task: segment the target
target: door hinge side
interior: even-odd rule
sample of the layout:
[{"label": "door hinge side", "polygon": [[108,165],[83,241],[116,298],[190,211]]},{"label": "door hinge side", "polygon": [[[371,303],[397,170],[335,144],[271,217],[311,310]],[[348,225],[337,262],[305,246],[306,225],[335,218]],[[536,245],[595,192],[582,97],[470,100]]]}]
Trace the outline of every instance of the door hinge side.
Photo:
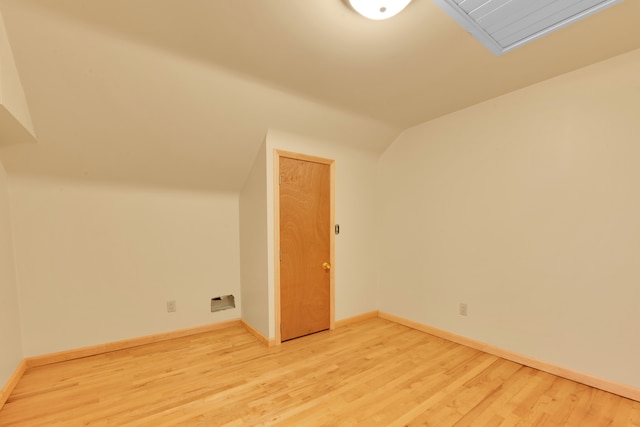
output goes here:
[{"label": "door hinge side", "polygon": [[282,261],[282,250],[280,250],[279,255],[279,260]]}]

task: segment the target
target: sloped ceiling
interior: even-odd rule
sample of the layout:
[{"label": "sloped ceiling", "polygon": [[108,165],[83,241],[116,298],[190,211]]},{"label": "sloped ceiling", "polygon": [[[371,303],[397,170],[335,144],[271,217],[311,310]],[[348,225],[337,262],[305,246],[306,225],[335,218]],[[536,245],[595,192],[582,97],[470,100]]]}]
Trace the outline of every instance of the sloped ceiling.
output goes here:
[{"label": "sloped ceiling", "polygon": [[498,58],[492,54],[429,0],[414,0],[405,11],[388,21],[369,21],[352,12],[343,0],[0,0],[0,6],[39,142],[36,146],[19,145],[0,148],[0,158],[9,173],[43,175],[187,188],[237,191],[242,185],[267,129],[273,127],[380,152],[405,128],[534,83],[640,47],[640,1],[629,0]]},{"label": "sloped ceiling", "polygon": [[22,88],[18,73],[16,69],[11,48],[9,44],[1,14],[0,15],[0,146],[17,143],[35,142],[35,136],[27,103]]}]

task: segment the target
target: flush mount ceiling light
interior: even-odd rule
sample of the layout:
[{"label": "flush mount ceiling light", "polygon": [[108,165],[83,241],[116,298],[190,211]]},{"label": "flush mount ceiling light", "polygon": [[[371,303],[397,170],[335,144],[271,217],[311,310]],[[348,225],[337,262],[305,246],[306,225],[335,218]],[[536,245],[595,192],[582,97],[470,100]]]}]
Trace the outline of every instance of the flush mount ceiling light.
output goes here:
[{"label": "flush mount ceiling light", "polygon": [[409,4],[411,0],[348,0],[353,9],[363,16],[373,20],[383,20],[394,16],[400,12]]},{"label": "flush mount ceiling light", "polygon": [[623,0],[469,0],[432,0],[477,39],[496,55],[500,55],[615,4]]}]

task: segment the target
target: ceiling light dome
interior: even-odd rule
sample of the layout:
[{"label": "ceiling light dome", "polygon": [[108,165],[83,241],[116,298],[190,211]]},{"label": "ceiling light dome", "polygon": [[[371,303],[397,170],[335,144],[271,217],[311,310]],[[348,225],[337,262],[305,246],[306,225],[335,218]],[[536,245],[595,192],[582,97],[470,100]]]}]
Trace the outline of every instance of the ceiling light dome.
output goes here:
[{"label": "ceiling light dome", "polygon": [[348,0],[351,5],[357,12],[366,17],[373,20],[382,20],[394,16],[400,12],[409,4],[411,0]]}]

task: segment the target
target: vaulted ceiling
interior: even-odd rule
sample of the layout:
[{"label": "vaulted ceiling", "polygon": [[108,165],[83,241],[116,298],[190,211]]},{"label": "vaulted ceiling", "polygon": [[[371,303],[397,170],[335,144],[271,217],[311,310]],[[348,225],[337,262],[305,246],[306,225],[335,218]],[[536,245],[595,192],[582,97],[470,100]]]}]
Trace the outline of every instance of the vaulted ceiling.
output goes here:
[{"label": "vaulted ceiling", "polygon": [[549,78],[640,47],[640,1],[628,0],[507,54],[497,58],[429,0],[414,0],[402,13],[387,21],[368,21],[355,13],[341,0],[0,0],[0,9],[39,143],[0,146],[0,159],[9,173],[51,176],[132,184],[237,191],[242,185],[268,127],[278,128],[381,153],[402,130],[445,114]]}]

